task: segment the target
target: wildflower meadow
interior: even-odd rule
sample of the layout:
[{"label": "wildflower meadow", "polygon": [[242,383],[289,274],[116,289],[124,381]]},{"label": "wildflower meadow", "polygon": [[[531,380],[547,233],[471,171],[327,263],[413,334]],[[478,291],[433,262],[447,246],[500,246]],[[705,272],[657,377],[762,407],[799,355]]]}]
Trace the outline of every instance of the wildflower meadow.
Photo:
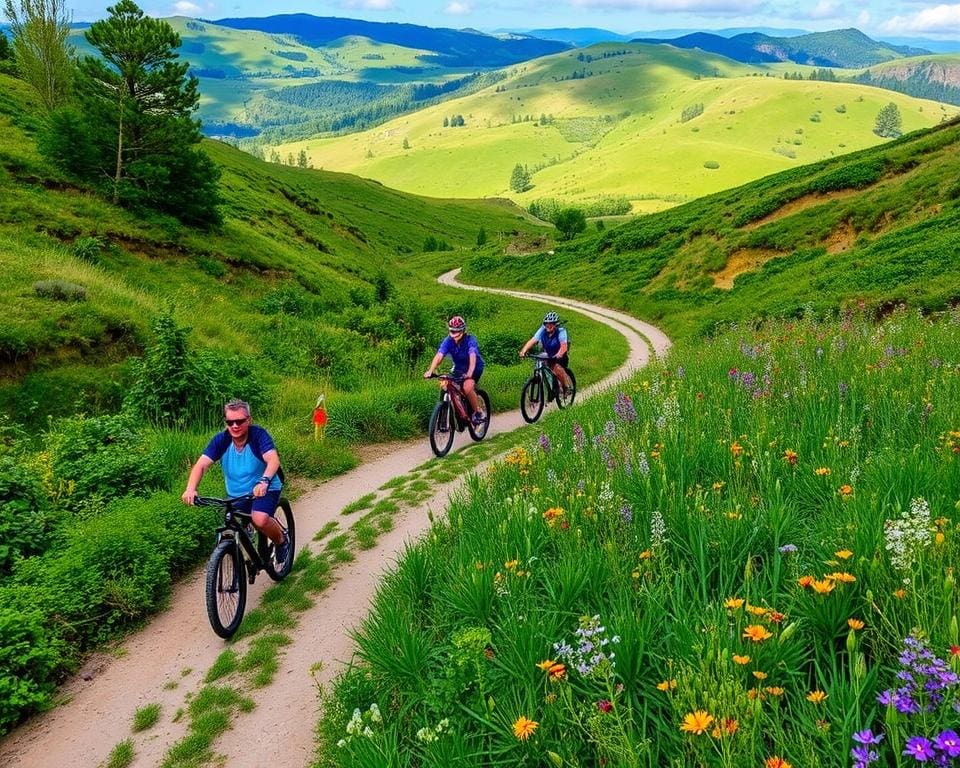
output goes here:
[{"label": "wildflower meadow", "polygon": [[325,694],[319,766],[380,766],[709,766],[779,768],[960,765],[960,644],[955,569],[960,551],[960,314],[928,319],[902,309],[878,321],[854,312],[825,322],[808,318],[729,328],[707,341],[676,350],[666,359],[576,409],[552,414],[526,444],[474,478],[422,541],[410,546],[383,585],[368,618],[356,634],[356,661]]}]

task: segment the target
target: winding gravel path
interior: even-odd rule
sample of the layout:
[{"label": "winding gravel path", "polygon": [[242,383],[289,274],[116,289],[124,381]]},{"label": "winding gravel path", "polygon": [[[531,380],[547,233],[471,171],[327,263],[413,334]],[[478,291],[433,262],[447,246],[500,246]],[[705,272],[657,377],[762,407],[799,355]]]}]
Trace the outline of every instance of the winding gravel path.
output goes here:
[{"label": "winding gravel path", "polygon": [[[101,764],[119,741],[133,737],[136,768],[159,766],[171,745],[186,734],[186,717],[174,724],[173,714],[184,705],[184,694],[200,689],[203,676],[226,646],[210,631],[203,606],[204,570],[200,569],[175,586],[169,608],[124,642],[115,654],[96,654],[79,674],[61,686],[59,706],[28,721],[0,742],[0,764],[7,768],[92,768]],[[289,632],[293,642],[282,651],[279,671],[270,686],[247,693],[256,701],[255,710],[235,717],[232,728],[213,746],[229,768],[301,768],[312,760],[317,709],[316,682],[330,682],[354,653],[351,633],[364,617],[383,573],[390,569],[407,543],[429,529],[429,514],[441,515],[460,480],[437,487],[430,501],[397,514],[394,529],[380,537],[374,549],[357,552],[355,561],[335,567],[335,583],[315,599],[315,606],[298,616],[298,626]],[[341,510],[347,504],[422,464],[432,456],[425,437],[412,441],[377,447],[376,456],[348,473],[327,481],[298,499],[295,510],[300,544],[320,548],[311,538],[330,521],[342,521]],[[652,353],[665,354],[671,342],[660,330],[625,314],[583,302],[520,291],[485,289],[456,282],[457,269],[438,278],[442,284],[509,295],[574,310],[616,328],[628,341],[629,354],[625,364],[603,381],[583,390],[584,397],[603,388],[647,363]],[[159,722],[147,731],[132,735],[131,722],[136,709],[155,702],[163,706]],[[519,411],[494,415],[489,434],[511,431],[525,425]],[[249,590],[247,611],[257,605],[270,580],[263,575]],[[318,662],[323,665],[315,680],[310,671]],[[460,438],[454,448],[467,444]]]}]

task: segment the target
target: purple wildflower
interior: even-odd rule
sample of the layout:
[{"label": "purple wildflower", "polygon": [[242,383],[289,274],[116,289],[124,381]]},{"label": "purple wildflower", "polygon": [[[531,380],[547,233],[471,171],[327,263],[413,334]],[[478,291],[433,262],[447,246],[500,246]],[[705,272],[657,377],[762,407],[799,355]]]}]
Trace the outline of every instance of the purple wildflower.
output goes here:
[{"label": "purple wildflower", "polygon": [[906,745],[902,753],[905,756],[912,756],[919,762],[925,762],[937,756],[930,741],[922,736],[914,736],[907,740]]},{"label": "purple wildflower", "polygon": [[625,523],[630,524],[633,519],[633,514],[631,506],[629,504],[625,504],[620,508],[620,513],[622,518]]},{"label": "purple wildflower", "polygon": [[544,453],[549,453],[551,449],[551,442],[549,438],[545,433],[541,433],[538,440],[540,446]]},{"label": "purple wildflower", "polygon": [[880,754],[875,750],[870,750],[867,746],[853,747],[850,753],[855,762],[853,768],[865,768],[878,759]]},{"label": "purple wildflower", "polygon": [[884,739],[884,734],[873,734],[872,729],[866,729],[859,732],[853,733],[852,739],[858,743],[864,745],[872,745],[880,743]]},{"label": "purple wildflower", "polygon": [[792,544],[786,544],[778,548],[781,554],[786,554],[795,553],[798,549],[796,545]]},{"label": "purple wildflower", "polygon": [[632,422],[637,421],[637,414],[631,398],[626,394],[618,391],[614,405],[614,412],[621,421]]},{"label": "purple wildflower", "polygon": [[572,427],[573,438],[574,442],[574,450],[578,452],[583,450],[585,442],[585,435],[582,426],[577,422],[575,422]]},{"label": "purple wildflower", "polygon": [[935,748],[945,754],[950,758],[960,756],[960,737],[954,730],[945,730],[936,737],[934,744]]}]

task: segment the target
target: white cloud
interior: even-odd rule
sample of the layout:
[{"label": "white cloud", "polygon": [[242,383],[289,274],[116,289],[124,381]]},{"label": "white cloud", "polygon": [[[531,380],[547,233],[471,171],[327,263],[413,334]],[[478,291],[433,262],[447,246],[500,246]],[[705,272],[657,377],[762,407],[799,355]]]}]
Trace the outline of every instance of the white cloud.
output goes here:
[{"label": "white cloud", "polygon": [[393,0],[346,0],[341,3],[341,7],[348,9],[355,9],[373,11],[385,11],[394,10],[396,7]]},{"label": "white cloud", "polygon": [[863,10],[857,17],[856,26],[861,29],[866,28],[870,26],[871,18],[871,13],[867,10]]},{"label": "white cloud", "polygon": [[942,4],[934,7],[925,8],[914,14],[893,17],[879,26],[881,30],[888,33],[960,33],[960,5],[952,5]]},{"label": "white cloud", "polygon": [[661,13],[699,13],[728,15],[738,15],[752,12],[762,5],[762,0],[570,0],[572,6],[579,8],[586,8],[604,10],[637,10]]},{"label": "white cloud", "polygon": [[840,9],[839,5],[831,0],[819,0],[815,7],[809,13],[809,18],[820,20],[837,18],[840,14]]},{"label": "white cloud", "polygon": [[471,13],[472,9],[468,3],[455,0],[447,5],[445,9],[445,13],[453,15],[465,15]]},{"label": "white cloud", "polygon": [[201,7],[187,0],[179,0],[173,4],[173,10],[176,15],[187,16],[197,16],[202,14],[202,11]]}]

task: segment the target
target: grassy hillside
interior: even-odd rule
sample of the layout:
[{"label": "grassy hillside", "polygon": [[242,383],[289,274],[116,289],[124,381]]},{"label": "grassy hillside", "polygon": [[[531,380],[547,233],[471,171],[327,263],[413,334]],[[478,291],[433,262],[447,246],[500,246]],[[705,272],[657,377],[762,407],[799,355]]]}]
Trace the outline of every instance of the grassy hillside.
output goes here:
[{"label": "grassy hillside", "polygon": [[954,121],[878,147],[782,173],[683,205],[668,212],[638,218],[603,234],[586,235],[547,258],[542,254],[497,259],[476,257],[464,272],[469,279],[487,283],[530,286],[622,307],[641,317],[656,321],[680,337],[709,331],[716,323],[757,316],[831,310],[856,300],[881,308],[902,302],[928,309],[941,309],[960,298],[956,253],[960,240],[960,189],[955,172],[960,154],[960,123]]},{"label": "grassy hillside", "polygon": [[956,105],[960,103],[960,55],[954,53],[931,56],[922,56],[906,58],[874,66],[867,69],[855,76],[856,81],[922,98],[927,98]]},{"label": "grassy hillside", "polygon": [[[413,193],[445,195],[506,195],[523,204],[544,196],[582,203],[601,196],[624,195],[641,211],[662,209],[703,194],[733,187],[768,174],[882,142],[872,131],[879,108],[892,101],[898,105],[907,131],[937,124],[956,109],[864,86],[812,81],[784,81],[765,70],[698,52],[641,44],[606,44],[544,58],[513,68],[501,84],[393,120],[367,132],[280,145],[281,157],[305,151],[315,167],[351,171]],[[533,189],[518,196],[509,190],[511,171],[518,162],[533,171]],[[465,126],[443,128],[444,117],[463,114]],[[703,113],[684,121],[684,111],[702,105]]]},{"label": "grassy hillside", "polygon": [[[518,329],[517,312],[537,315],[539,308],[500,299],[467,298],[454,289],[425,288],[441,270],[460,264],[475,247],[482,228],[493,250],[513,242],[540,242],[546,232],[505,201],[442,201],[407,195],[352,176],[269,165],[223,144],[209,141],[204,148],[223,169],[224,227],[213,233],[191,230],[168,218],[118,209],[60,176],[36,152],[36,107],[22,82],[3,77],[0,101],[0,268],[7,278],[0,291],[6,311],[0,323],[0,407],[16,420],[39,427],[49,414],[116,409],[123,394],[127,357],[142,351],[152,340],[151,322],[169,305],[178,323],[192,328],[191,345],[240,353],[276,390],[270,398],[284,415],[308,414],[320,389],[345,401],[383,385],[381,410],[406,415],[396,424],[340,425],[344,435],[375,439],[412,433],[429,413],[430,388],[411,380],[411,366],[434,347],[445,315],[461,309],[478,335],[489,334],[514,349],[538,317],[528,317]],[[514,365],[503,372],[500,406],[513,403],[526,367]],[[67,295],[43,286],[44,280],[65,282]],[[424,255],[428,239],[450,250]]]}]

